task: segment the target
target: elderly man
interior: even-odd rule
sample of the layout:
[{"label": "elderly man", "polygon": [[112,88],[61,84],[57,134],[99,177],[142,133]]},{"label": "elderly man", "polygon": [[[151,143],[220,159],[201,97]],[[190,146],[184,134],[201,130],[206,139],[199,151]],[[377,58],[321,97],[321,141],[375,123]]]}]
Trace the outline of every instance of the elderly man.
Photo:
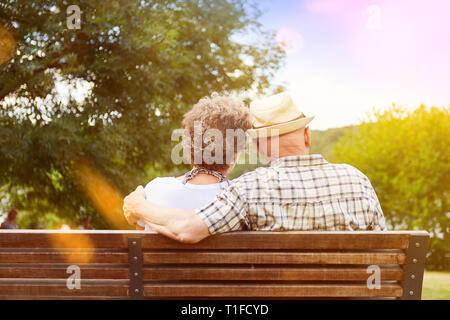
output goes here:
[{"label": "elderly man", "polygon": [[271,165],[247,173],[232,181],[229,187],[217,196],[215,200],[195,210],[188,210],[159,206],[146,200],[144,190],[141,186],[124,199],[124,212],[129,223],[137,226],[137,221],[142,219],[155,231],[182,242],[195,243],[212,234],[243,230],[258,230],[277,231],[300,230],[306,231],[371,230],[385,230],[385,220],[376,194],[367,177],[354,167],[346,164],[330,164],[319,154],[309,155],[311,140],[310,130],[306,126],[314,117],[307,117],[296,107],[288,94],[282,93],[250,103],[253,128],[248,131],[260,155],[265,156]]}]

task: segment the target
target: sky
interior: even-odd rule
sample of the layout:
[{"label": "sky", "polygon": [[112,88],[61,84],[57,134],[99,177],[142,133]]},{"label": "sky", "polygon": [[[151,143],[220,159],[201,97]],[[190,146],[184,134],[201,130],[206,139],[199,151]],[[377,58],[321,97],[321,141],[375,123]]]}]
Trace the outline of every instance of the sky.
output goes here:
[{"label": "sky", "polygon": [[429,106],[450,106],[450,0],[264,0],[259,2],[264,14],[260,19],[264,27],[277,32],[277,40],[287,54],[285,66],[279,71],[273,80],[274,84],[284,84],[297,106],[307,115],[317,116],[310,125],[312,129],[324,129],[360,123],[374,107],[379,110],[389,108],[394,103],[412,110],[423,103]]},{"label": "sky", "polygon": [[[286,52],[286,63],[273,79],[273,85],[282,84],[292,96],[296,105],[308,116],[316,115],[310,125],[312,129],[324,129],[357,124],[367,118],[367,113],[374,109],[383,110],[395,104],[411,109],[417,108],[422,103],[428,106],[450,106],[450,0],[259,0],[258,5],[264,11],[260,21],[266,29],[275,31],[280,45]],[[82,86],[73,92],[75,97],[84,97],[89,88]],[[65,84],[60,84],[56,90],[62,97],[70,92]]]}]

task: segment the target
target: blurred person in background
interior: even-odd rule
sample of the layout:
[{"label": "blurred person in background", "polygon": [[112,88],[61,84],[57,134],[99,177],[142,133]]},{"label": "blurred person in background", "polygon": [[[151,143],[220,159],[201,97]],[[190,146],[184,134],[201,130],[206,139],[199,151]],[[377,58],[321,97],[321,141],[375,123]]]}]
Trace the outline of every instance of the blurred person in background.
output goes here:
[{"label": "blurred person in background", "polygon": [[0,229],[18,229],[16,218],[18,213],[16,209],[14,208],[13,207],[8,213],[7,219],[1,224]]}]

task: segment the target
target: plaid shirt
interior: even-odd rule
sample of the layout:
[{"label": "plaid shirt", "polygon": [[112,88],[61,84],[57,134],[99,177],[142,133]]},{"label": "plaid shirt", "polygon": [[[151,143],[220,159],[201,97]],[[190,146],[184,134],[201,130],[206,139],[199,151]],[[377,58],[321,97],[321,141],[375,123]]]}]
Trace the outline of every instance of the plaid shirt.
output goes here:
[{"label": "plaid shirt", "polygon": [[270,167],[262,167],[247,173],[232,181],[229,187],[217,196],[215,200],[208,204],[195,210],[208,227],[211,234],[242,230],[261,230],[272,231],[301,230],[306,231],[315,230],[320,231],[359,230],[386,230],[384,216],[376,194],[368,178],[357,169],[347,164],[330,164],[319,154],[292,156],[280,158],[272,162]]}]

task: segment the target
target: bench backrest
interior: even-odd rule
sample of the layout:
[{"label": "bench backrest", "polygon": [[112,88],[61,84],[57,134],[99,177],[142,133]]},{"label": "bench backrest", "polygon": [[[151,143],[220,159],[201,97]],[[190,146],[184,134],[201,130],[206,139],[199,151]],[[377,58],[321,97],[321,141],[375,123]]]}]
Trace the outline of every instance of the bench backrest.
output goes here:
[{"label": "bench backrest", "polygon": [[[422,231],[380,232],[237,232],[210,237],[194,245],[182,244],[157,234],[134,231],[51,231],[29,230],[0,230],[0,299],[113,299],[219,298],[382,298],[421,299],[424,265],[429,235]],[[378,274],[381,283],[376,282]]]}]

